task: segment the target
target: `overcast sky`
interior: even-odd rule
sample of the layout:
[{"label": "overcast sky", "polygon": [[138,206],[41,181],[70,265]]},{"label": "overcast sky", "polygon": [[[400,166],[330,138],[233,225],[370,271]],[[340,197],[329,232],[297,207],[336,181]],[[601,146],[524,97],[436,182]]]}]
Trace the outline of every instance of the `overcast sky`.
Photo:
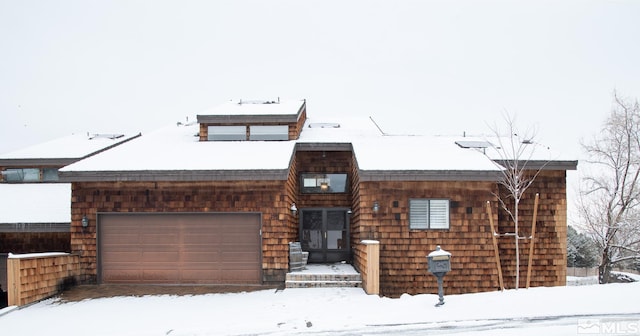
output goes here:
[{"label": "overcast sky", "polygon": [[306,98],[310,118],[342,114],[372,115],[385,131],[436,134],[489,133],[489,125],[501,123],[504,113],[515,115],[521,128],[537,127],[538,141],[578,159],[580,139],[595,134],[610,110],[613,91],[637,99],[640,95],[640,1],[359,1],[130,1],[58,1],[0,0],[0,153],[69,134],[88,132],[145,132],[170,124],[230,99]]}]

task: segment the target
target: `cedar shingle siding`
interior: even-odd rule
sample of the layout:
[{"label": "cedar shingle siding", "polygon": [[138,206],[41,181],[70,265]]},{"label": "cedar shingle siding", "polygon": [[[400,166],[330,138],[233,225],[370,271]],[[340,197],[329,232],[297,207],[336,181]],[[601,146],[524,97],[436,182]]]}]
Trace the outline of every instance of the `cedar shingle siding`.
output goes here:
[{"label": "cedar shingle siding", "polygon": [[[501,210],[493,194],[498,190],[496,182],[406,181],[360,181],[352,152],[298,151],[292,161],[288,180],[282,181],[144,182],[73,182],[73,197],[71,250],[81,255],[86,281],[96,281],[96,239],[95,224],[82,230],[81,219],[85,213],[94,224],[96,212],[262,212],[262,269],[264,282],[282,282],[288,269],[288,243],[298,240],[298,220],[287,211],[293,201],[300,207],[350,207],[353,211],[351,218],[352,246],[364,238],[380,240],[380,287],[382,295],[397,296],[403,294],[437,293],[435,278],[427,272],[426,255],[440,245],[453,254],[452,270],[445,278],[445,285],[449,294],[498,290],[498,278],[485,203],[491,201],[495,222],[502,233],[513,231],[513,226]],[[565,285],[566,267],[566,188],[564,171],[546,171],[540,174],[521,202],[521,236],[530,236],[533,195],[540,194],[531,286]],[[449,230],[409,230],[408,214],[409,198],[445,198],[451,201]],[[300,172],[348,172],[351,191],[343,194],[299,194],[299,177]],[[501,236],[498,240],[506,288],[513,288],[515,280],[513,238]],[[524,286],[529,246],[528,240],[521,243],[521,286]],[[380,211],[375,215],[371,207],[375,200],[380,204]],[[353,262],[357,268],[360,261],[356,256]]]},{"label": "cedar shingle siding", "polygon": [[[352,225],[353,241],[364,239],[380,240],[380,281],[381,295],[396,296],[403,294],[437,293],[437,285],[434,276],[428,273],[426,255],[438,245],[452,253],[452,271],[445,276],[445,286],[450,294],[498,290],[498,274],[496,266],[486,205],[491,200],[494,223],[498,223],[500,233],[513,232],[513,224],[502,211],[498,211],[498,203],[493,195],[497,190],[496,182],[442,182],[391,181],[387,182],[362,182],[359,187],[361,204],[357,216],[360,220]],[[548,171],[540,174],[520,204],[520,236],[530,236],[533,211],[533,197],[537,191],[540,195],[536,231],[531,286],[551,286],[566,285],[566,214],[565,171]],[[451,201],[449,230],[409,230],[408,205],[409,198],[447,198]],[[505,287],[515,288],[515,251],[512,237],[500,237],[498,240]],[[520,288],[525,286],[529,246],[529,239],[520,243]],[[381,207],[379,213],[374,215],[370,206],[377,200]]]},{"label": "cedar shingle siding", "polygon": [[70,252],[70,232],[19,232],[0,232],[0,243],[1,241],[0,253],[11,253],[18,254],[27,253],[48,252],[52,251],[63,252]]}]

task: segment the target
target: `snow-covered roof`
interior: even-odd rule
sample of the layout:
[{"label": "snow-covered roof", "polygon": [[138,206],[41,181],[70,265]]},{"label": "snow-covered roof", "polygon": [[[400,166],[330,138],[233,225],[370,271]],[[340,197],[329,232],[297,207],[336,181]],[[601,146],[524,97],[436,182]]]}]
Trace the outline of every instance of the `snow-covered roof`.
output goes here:
[{"label": "snow-covered roof", "polygon": [[34,223],[71,223],[71,185],[68,183],[38,183],[14,184],[2,183],[0,186],[0,225],[5,224]]},{"label": "snow-covered roof", "polygon": [[[374,121],[368,118],[354,118],[335,117],[319,119],[309,118],[297,143],[313,143],[342,142],[352,144],[359,168],[363,170],[382,170],[405,171],[417,170],[432,171],[497,171],[501,169],[491,160],[499,160],[511,154],[508,150],[500,150],[495,147],[506,146],[511,139],[503,139],[457,136],[438,136],[407,134],[387,134],[380,130]],[[533,143],[523,145],[523,152],[520,158],[530,160],[551,161],[560,159],[549,148]],[[313,127],[313,125],[330,125],[323,127]]]},{"label": "snow-covered roof", "polygon": [[0,161],[7,162],[11,160],[38,159],[80,159],[95,153],[131,139],[139,135],[109,134],[103,134],[83,133],[81,134],[74,134],[20,149],[2,154],[0,154]]},{"label": "snow-covered roof", "polygon": [[552,151],[549,147],[529,139],[523,140],[516,136],[508,137],[487,136],[485,137],[464,137],[455,141],[459,147],[474,150],[482,153],[493,160],[500,161],[517,159],[523,161],[539,161],[544,162],[562,160],[554,151]]},{"label": "snow-covered roof", "polygon": [[[69,224],[71,220],[71,185],[67,183],[1,183],[0,188],[0,231],[13,230],[32,230],[37,228],[43,230],[61,229],[54,224]],[[139,135],[81,133],[70,135],[46,142],[5,153],[0,155],[0,165],[18,167],[26,165],[44,165],[63,166],[130,140]]]},{"label": "snow-covered roof", "polygon": [[299,139],[294,141],[199,141],[197,134],[199,129],[197,124],[183,125],[175,125],[144,135],[136,140],[62,168],[61,172],[82,171],[217,170],[259,170],[288,169],[295,145],[307,143],[321,144],[332,143],[345,143],[352,144],[360,170],[475,170],[494,171],[498,168],[479,152],[457,147],[452,139],[428,136],[398,136],[382,135],[367,118],[358,120],[349,118],[340,120],[332,119],[340,127],[308,127],[317,122],[313,119],[308,119]]},{"label": "snow-covered roof", "polygon": [[276,100],[232,100],[205,110],[197,115],[227,116],[261,115],[293,115],[297,114],[304,100],[280,100],[279,98]]},{"label": "snow-covered roof", "polygon": [[[385,171],[479,172],[496,173],[501,169],[480,150],[458,146],[455,141],[474,140],[469,138],[417,135],[402,135],[384,134],[370,118],[340,117],[308,117],[298,139],[289,141],[199,141],[199,127],[197,123],[186,124],[178,123],[148,134],[112,149],[62,168],[63,176],[87,172],[105,172],[113,174],[125,172],[134,172],[146,173],[155,171],[170,172],[180,172],[197,171],[201,172],[258,171],[287,171],[289,167],[296,145],[318,146],[340,144],[353,149],[359,170],[372,172]],[[255,104],[262,111],[273,108],[269,113],[295,113],[300,109],[302,101],[268,104]],[[230,102],[211,110],[207,113],[229,113],[240,105],[236,102]]]},{"label": "snow-covered roof", "polygon": [[174,170],[258,170],[287,169],[292,155],[295,142],[289,141],[210,141],[200,142],[198,135],[199,127],[197,123],[174,125],[143,135],[139,138],[99,154],[62,168],[60,172],[71,171],[139,171],[158,170],[163,171]]}]

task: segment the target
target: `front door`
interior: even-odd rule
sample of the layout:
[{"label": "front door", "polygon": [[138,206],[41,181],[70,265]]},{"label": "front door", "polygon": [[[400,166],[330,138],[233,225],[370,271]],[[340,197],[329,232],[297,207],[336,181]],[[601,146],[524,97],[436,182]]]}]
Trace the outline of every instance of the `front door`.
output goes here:
[{"label": "front door", "polygon": [[324,263],[346,261],[350,260],[349,222],[348,209],[338,208],[324,208],[320,209],[301,209],[300,226],[300,238],[302,250],[310,252],[308,262],[317,263]]}]

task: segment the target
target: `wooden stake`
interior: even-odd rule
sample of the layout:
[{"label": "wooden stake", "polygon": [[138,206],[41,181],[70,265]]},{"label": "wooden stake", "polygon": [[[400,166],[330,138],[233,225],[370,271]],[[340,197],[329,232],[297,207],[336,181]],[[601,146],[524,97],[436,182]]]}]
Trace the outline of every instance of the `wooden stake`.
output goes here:
[{"label": "wooden stake", "polygon": [[536,193],[534,203],[534,210],[532,222],[532,226],[530,240],[529,256],[526,283],[526,288],[529,288],[532,268],[532,264],[534,248],[536,224],[537,218],[537,214],[539,198],[539,193]]},{"label": "wooden stake", "polygon": [[490,202],[487,200],[487,211],[489,218],[491,233],[492,240],[493,244],[496,263],[498,272],[499,284],[500,290],[502,291],[504,290],[503,277],[501,266],[497,241],[496,236],[496,232],[494,228],[493,218],[491,208]]}]

